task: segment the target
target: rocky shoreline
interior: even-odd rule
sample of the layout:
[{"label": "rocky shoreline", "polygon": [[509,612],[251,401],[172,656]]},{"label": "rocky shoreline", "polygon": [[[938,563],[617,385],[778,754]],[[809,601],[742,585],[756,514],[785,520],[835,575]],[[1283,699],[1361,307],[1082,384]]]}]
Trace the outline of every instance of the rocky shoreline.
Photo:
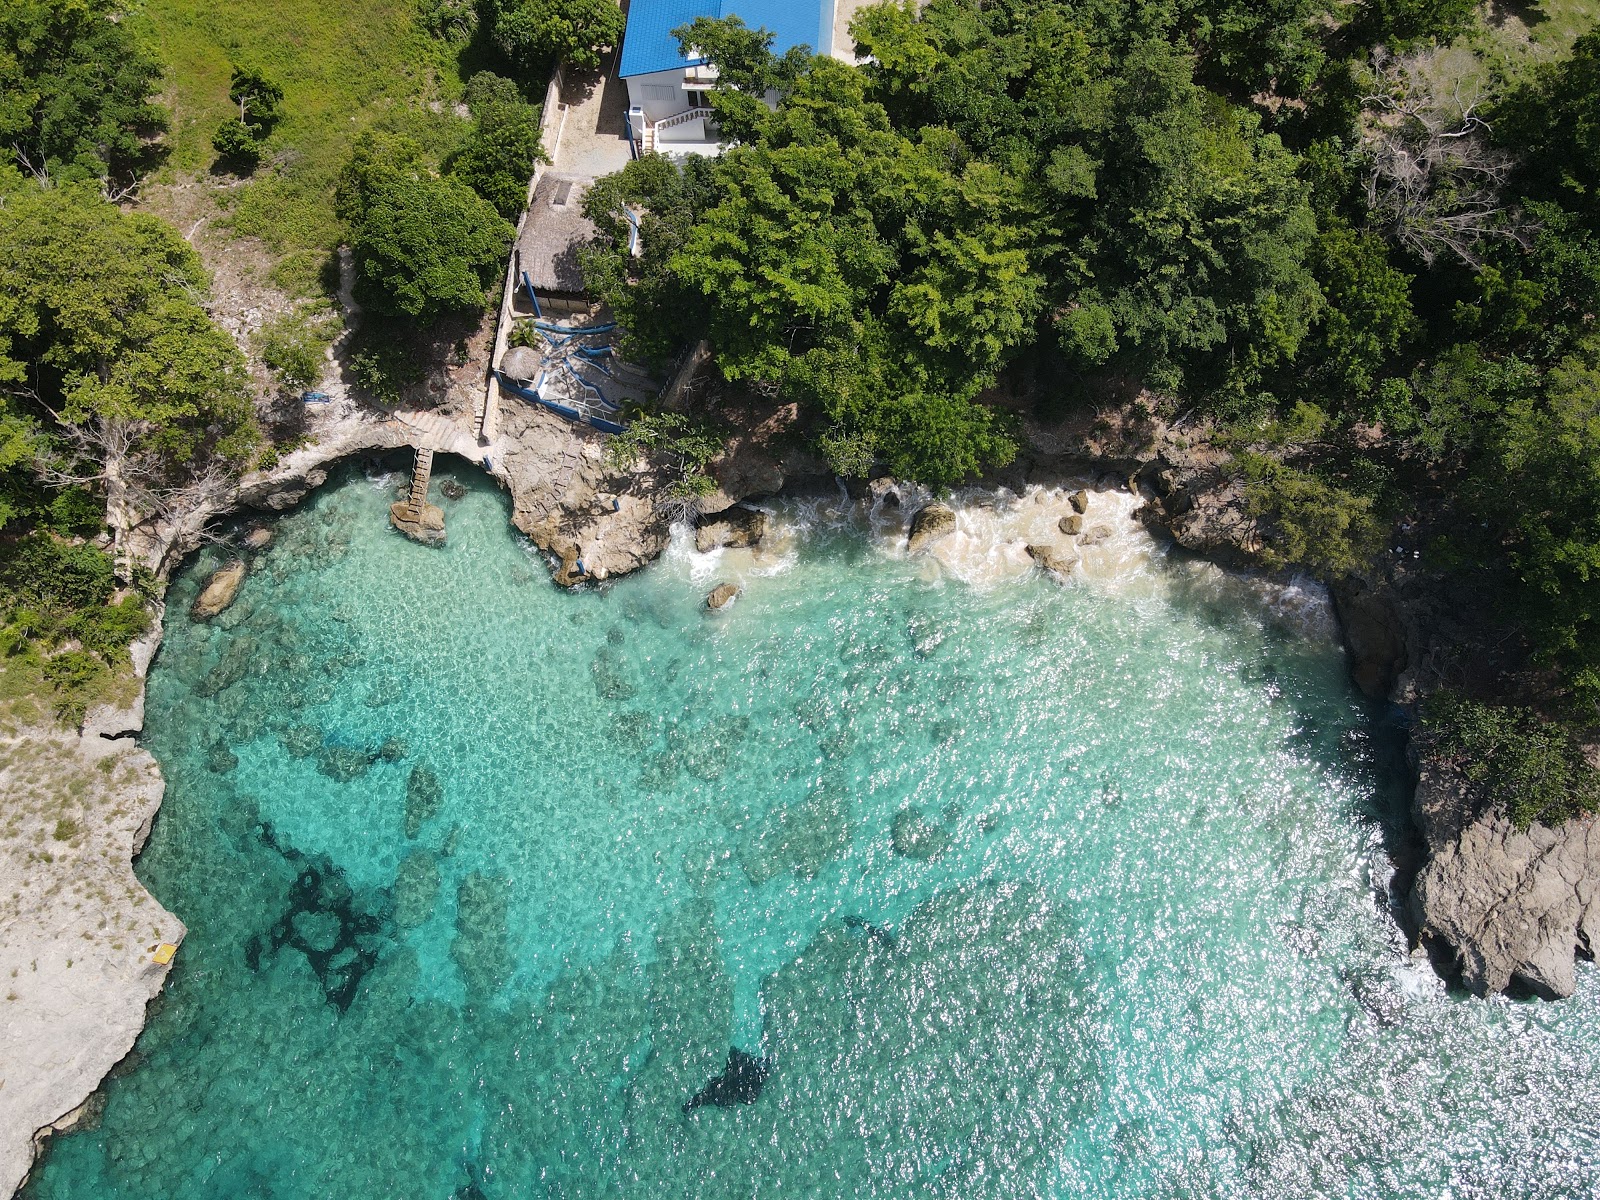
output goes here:
[{"label": "rocky shoreline", "polygon": [[[1465,815],[1459,791],[1422,763],[1413,811],[1430,853],[1405,901],[1420,935],[1447,969],[1453,956],[1465,983],[1480,994],[1523,986],[1550,998],[1571,994],[1574,950],[1591,954],[1600,933],[1600,831],[1592,821],[1520,834],[1501,818]],[[656,560],[670,541],[671,524],[656,502],[666,478],[646,462],[621,476],[605,462],[602,438],[535,407],[519,405],[503,410],[500,435],[478,463],[510,494],[512,523],[548,555],[554,581],[569,588],[628,574]],[[1031,451],[986,484],[1019,489],[1031,482],[1131,490],[1143,500],[1139,518],[1190,552],[1229,566],[1246,566],[1258,533],[1214,455],[1190,451],[1166,429],[1091,434],[1082,429],[1029,430]],[[19,1088],[0,1088],[0,1196],[19,1185],[43,1138],[76,1122],[109,1070],[128,1053],[168,969],[151,964],[131,974],[104,977],[100,988],[74,992],[54,976],[45,981],[64,991],[27,1009],[28,1019],[6,1031],[18,1045],[72,1045],[72,1055],[41,1059],[34,1071],[40,1083],[19,1099]],[[225,520],[242,512],[277,513],[299,504],[342,461],[399,450],[415,442],[405,422],[340,401],[314,418],[308,443],[189,513],[134,528],[127,543],[138,559],[164,579]],[[752,407],[739,413],[729,451],[712,467],[720,488],[704,503],[696,539],[703,547],[758,542],[761,525],[741,503],[826,477],[823,465],[805,450],[773,451],[792,444],[793,409]],[[1414,615],[1389,580],[1346,580],[1333,591],[1354,680],[1369,697],[1410,705],[1419,696],[1419,665],[1429,652]],[[128,740],[142,728],[142,693],[128,713],[94,713],[78,740],[81,754],[116,754],[132,773],[115,821],[94,832],[96,845],[118,846],[125,875],[176,942],[184,931],[132,878],[131,863],[147,836],[164,786],[153,758]],[[1028,545],[1028,555],[1043,569],[1064,573],[1073,569],[1071,542],[1090,533],[1071,514],[1084,511],[1077,501],[1059,523],[1064,545]],[[941,504],[909,515],[912,540],[932,542],[954,523]],[[160,637],[156,631],[135,666],[147,666]],[[46,944],[43,932],[37,941],[8,936],[11,948]],[[455,388],[440,411],[466,407]],[[714,608],[733,601],[737,588],[715,595]]]}]

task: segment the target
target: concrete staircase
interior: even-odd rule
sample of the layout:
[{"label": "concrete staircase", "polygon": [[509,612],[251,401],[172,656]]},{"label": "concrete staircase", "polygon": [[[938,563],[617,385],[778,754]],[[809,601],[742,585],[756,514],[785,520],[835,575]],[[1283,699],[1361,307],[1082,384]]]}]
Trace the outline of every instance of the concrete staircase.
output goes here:
[{"label": "concrete staircase", "polygon": [[411,487],[407,502],[410,507],[419,512],[426,503],[435,451],[426,447],[417,449]]}]

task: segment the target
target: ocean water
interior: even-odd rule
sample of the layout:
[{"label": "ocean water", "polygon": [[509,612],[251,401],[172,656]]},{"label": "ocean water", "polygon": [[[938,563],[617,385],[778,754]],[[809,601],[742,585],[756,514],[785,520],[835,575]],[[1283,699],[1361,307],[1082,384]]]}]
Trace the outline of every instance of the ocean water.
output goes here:
[{"label": "ocean water", "polygon": [[[449,546],[419,548],[385,527],[398,475],[351,473],[287,517],[222,620],[198,626],[185,613],[213,559],[203,555],[173,584],[167,638],[150,680],[148,738],[170,784],[140,875],[191,928],[168,986],[94,1128],[56,1140],[28,1195],[44,1200],[259,1198],[741,1197],[1590,1197],[1600,1194],[1600,973],[1586,965],[1570,1002],[1477,1001],[1450,992],[1407,949],[1384,900],[1399,796],[1392,743],[1349,687],[1323,599],[1313,588],[1280,590],[1166,558],[1130,521],[1128,497],[1094,495],[1086,521],[1098,540],[1066,587],[1030,571],[1021,541],[1047,539],[1066,501],[1057,491],[962,499],[960,528],[931,559],[904,556],[900,513],[831,497],[777,509],[768,550],[697,555],[683,538],[655,568],[600,590],[564,595],[506,522],[506,501],[476,476],[447,508]],[[708,614],[700,600],[724,578],[745,589],[731,610]]]}]

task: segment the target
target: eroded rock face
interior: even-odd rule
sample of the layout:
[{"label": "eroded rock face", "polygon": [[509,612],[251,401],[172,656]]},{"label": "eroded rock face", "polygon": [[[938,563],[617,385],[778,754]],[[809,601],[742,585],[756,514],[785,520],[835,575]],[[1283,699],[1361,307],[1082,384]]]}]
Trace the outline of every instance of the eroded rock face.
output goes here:
[{"label": "eroded rock face", "polygon": [[935,541],[953,532],[956,526],[956,513],[948,506],[941,503],[932,503],[920,509],[912,519],[908,542],[908,553],[917,554]]},{"label": "eroded rock face", "polygon": [[1408,662],[1406,640],[1400,614],[1393,598],[1385,592],[1377,590],[1361,579],[1347,578],[1337,582],[1331,589],[1354,682],[1371,699],[1387,699]]},{"label": "eroded rock face", "polygon": [[1600,948],[1600,821],[1593,817],[1573,820],[1554,830],[1536,823],[1523,833],[1499,812],[1478,813],[1464,782],[1444,765],[1424,760],[1413,805],[1430,848],[1430,860],[1416,879],[1410,901],[1422,936],[1444,942],[1458,955],[1463,982],[1478,995],[1503,991],[1516,982],[1549,999],[1569,996],[1575,987],[1575,952],[1591,956]]},{"label": "eroded rock face", "polygon": [[197,620],[213,620],[233,602],[249,570],[244,560],[234,560],[215,571],[210,577],[191,608],[191,616]]},{"label": "eroded rock face", "polygon": [[705,553],[718,547],[743,548],[756,546],[765,534],[768,514],[744,505],[735,505],[727,510],[700,518],[696,524],[696,550]]}]

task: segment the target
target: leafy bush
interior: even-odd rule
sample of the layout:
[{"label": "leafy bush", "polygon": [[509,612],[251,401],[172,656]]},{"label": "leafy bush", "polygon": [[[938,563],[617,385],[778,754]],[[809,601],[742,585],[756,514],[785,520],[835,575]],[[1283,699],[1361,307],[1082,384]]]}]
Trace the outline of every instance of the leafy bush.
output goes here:
[{"label": "leafy bush", "polygon": [[1600,808],[1600,775],[1589,766],[1567,730],[1527,708],[1484,704],[1452,693],[1436,693],[1423,704],[1422,741],[1435,754],[1449,761],[1478,793],[1483,802],[1504,812],[1520,830],[1536,821],[1555,827],[1571,817]]},{"label": "leafy bush", "polygon": [[314,321],[303,314],[297,313],[283,316],[265,325],[256,336],[256,350],[262,362],[273,372],[284,387],[291,390],[305,388],[320,379],[324,365],[324,352],[329,341],[328,321]]},{"label": "leafy bush", "polygon": [[698,502],[716,490],[716,482],[704,469],[724,449],[725,441],[708,422],[673,412],[644,413],[631,421],[624,433],[613,436],[606,445],[606,462],[616,470],[626,470],[644,453],[666,461],[673,476],[664,491],[665,507],[675,516],[691,515],[698,510]]},{"label": "leafy bush", "polygon": [[446,166],[450,174],[476,191],[504,217],[515,218],[525,207],[529,182],[536,162],[549,161],[540,139],[540,110],[518,99],[496,99],[476,104],[474,126]]},{"label": "leafy bush", "polygon": [[1265,521],[1269,528],[1258,557],[1273,569],[1303,565],[1325,575],[1352,571],[1366,562],[1380,532],[1371,499],[1330,483],[1316,475],[1257,454],[1245,453],[1237,458],[1245,479],[1244,495],[1246,512]]},{"label": "leafy bush", "polygon": [[350,228],[350,241],[359,272],[358,294],[367,306],[420,323],[432,322],[446,313],[482,309],[499,274],[514,228],[487,202],[459,181],[434,175],[422,161],[422,147],[408,139],[382,135],[364,136],[340,178],[336,210]]}]

